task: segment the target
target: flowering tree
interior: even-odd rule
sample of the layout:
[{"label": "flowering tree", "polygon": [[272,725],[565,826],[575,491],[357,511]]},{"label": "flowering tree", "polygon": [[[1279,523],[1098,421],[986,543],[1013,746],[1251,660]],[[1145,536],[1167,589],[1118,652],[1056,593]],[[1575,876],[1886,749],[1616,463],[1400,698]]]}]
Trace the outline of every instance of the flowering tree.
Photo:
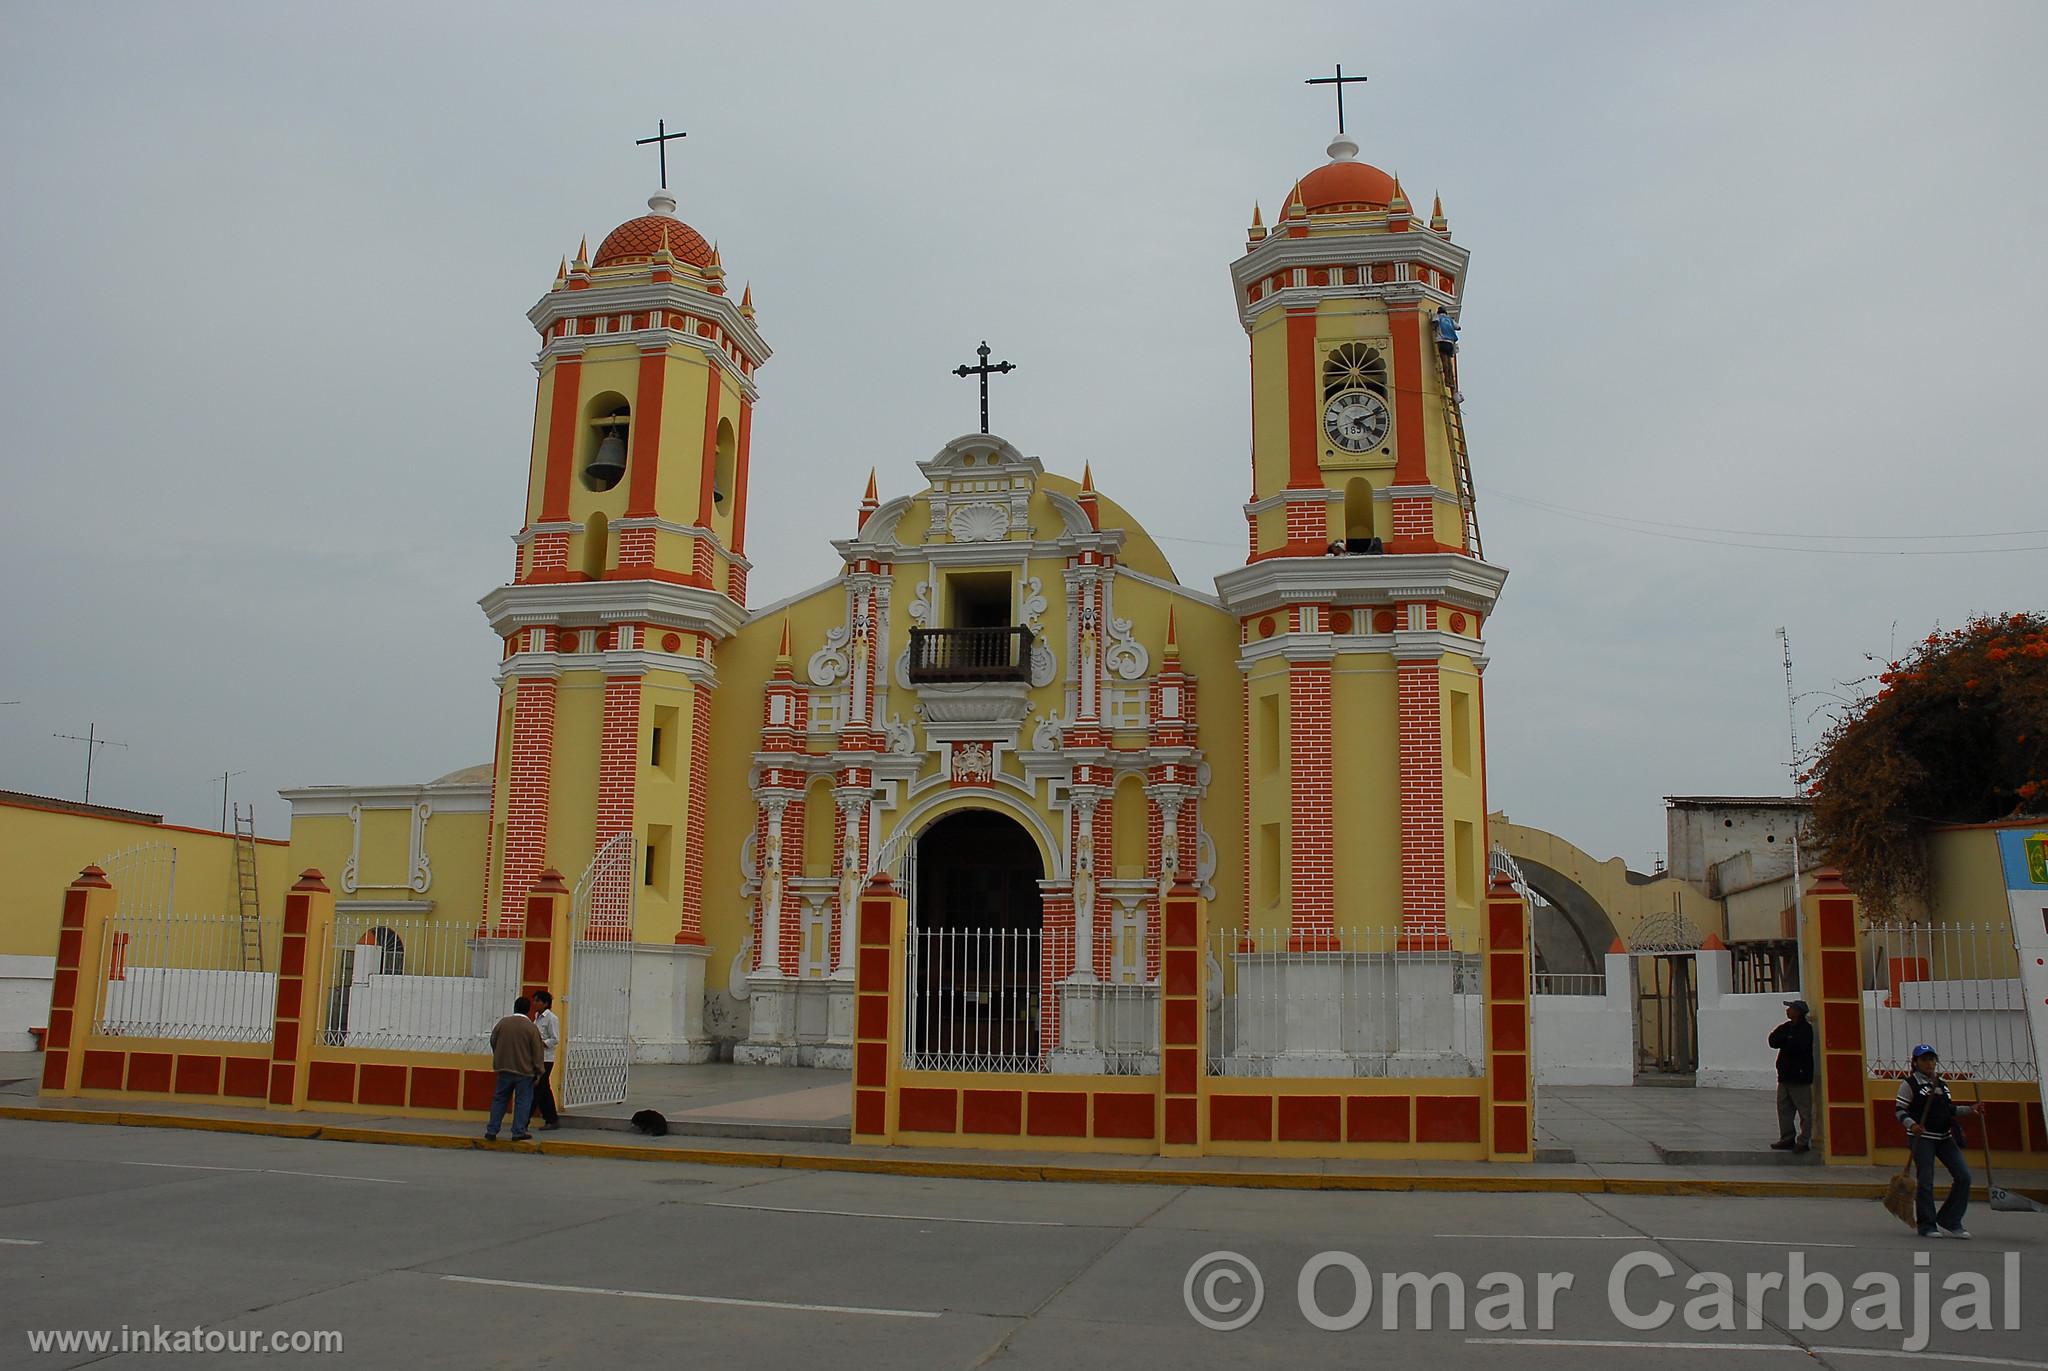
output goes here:
[{"label": "flowering tree", "polygon": [[1934,824],[1981,822],[2048,809],[2048,614],[2017,613],[1973,619],[1961,629],[1931,634],[1875,678],[1878,690],[1832,725],[1807,776],[1814,803],[1808,838],[1877,916],[1927,897],[1929,881],[1924,832]]}]

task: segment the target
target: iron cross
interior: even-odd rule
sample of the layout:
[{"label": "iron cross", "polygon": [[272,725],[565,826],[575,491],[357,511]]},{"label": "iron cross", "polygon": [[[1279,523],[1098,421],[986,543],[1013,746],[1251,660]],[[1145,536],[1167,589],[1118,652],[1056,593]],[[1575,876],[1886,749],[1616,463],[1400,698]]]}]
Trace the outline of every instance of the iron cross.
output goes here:
[{"label": "iron cross", "polygon": [[988,360],[991,354],[991,350],[985,339],[976,350],[981,364],[972,367],[963,365],[955,369],[954,375],[961,377],[980,376],[980,409],[981,431],[984,435],[990,433],[988,398],[988,378],[991,373],[1007,373],[1015,369],[1015,365],[1008,361],[992,364]]},{"label": "iron cross", "polygon": [[666,190],[666,142],[687,137],[686,131],[668,135],[665,128],[665,120],[658,119],[658,131],[656,136],[635,140],[635,145],[639,146],[651,143],[657,146],[660,162],[660,187]]},{"label": "iron cross", "polygon": [[1304,84],[1333,84],[1336,88],[1338,123],[1339,134],[1345,133],[1343,91],[1344,84],[1363,83],[1369,79],[1364,76],[1346,77],[1343,73],[1341,63],[1335,66],[1335,76],[1327,78],[1313,78],[1306,80]]}]

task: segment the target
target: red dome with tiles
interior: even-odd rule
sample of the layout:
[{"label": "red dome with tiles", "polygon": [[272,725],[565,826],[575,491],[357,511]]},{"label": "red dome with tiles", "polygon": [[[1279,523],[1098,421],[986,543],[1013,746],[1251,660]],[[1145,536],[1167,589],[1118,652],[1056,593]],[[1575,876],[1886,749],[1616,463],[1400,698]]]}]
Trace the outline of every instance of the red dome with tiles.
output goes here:
[{"label": "red dome with tiles", "polygon": [[1297,186],[1299,198],[1309,213],[1363,210],[1384,210],[1392,203],[1396,192],[1394,177],[1378,168],[1355,160],[1330,161],[1302,177]]},{"label": "red dome with tiles", "polygon": [[604,238],[590,264],[597,268],[650,261],[664,246],[676,261],[689,263],[701,268],[712,264],[712,247],[702,235],[672,214],[656,212],[622,223]]}]

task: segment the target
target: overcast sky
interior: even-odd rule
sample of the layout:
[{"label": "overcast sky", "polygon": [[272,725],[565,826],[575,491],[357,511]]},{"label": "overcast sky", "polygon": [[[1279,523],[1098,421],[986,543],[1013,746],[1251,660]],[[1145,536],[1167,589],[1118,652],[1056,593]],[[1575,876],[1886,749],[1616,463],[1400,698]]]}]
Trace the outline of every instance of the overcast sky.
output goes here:
[{"label": "overcast sky", "polygon": [[1242,560],[1247,437],[1245,350],[1226,274],[1256,199],[1271,220],[1293,178],[1320,163],[1335,121],[1328,92],[1300,84],[1339,61],[1372,79],[1346,96],[1351,132],[1424,205],[1440,189],[1455,237],[1472,250],[1462,380],[1487,553],[1513,570],[1488,640],[1490,803],[1641,867],[1663,848],[1663,794],[1783,791],[1787,718],[1775,628],[1788,627],[1802,691],[1862,675],[1864,657],[1979,611],[2042,608],[2048,541],[2041,428],[2046,5],[1325,3],[1321,5],[123,5],[10,3],[0,10],[3,490],[0,522],[0,701],[0,787],[77,797],[88,723],[129,746],[100,755],[94,800],[217,823],[221,770],[281,834],[285,785],[423,780],[491,757],[496,645],[474,601],[509,573],[528,457],[536,341],[523,317],[567,251],[643,210],[655,159],[631,143],[663,117],[690,134],[669,156],[682,217],[719,243],[733,285],[752,281],[771,360],[755,425],[751,595],[762,604],[830,576],[871,464],[887,496],[914,487],[915,463],[976,422],[972,386],[948,374],[984,336],[1020,370],[995,382],[994,426],[1052,469],[1095,479],[1150,527],[1191,586]]}]

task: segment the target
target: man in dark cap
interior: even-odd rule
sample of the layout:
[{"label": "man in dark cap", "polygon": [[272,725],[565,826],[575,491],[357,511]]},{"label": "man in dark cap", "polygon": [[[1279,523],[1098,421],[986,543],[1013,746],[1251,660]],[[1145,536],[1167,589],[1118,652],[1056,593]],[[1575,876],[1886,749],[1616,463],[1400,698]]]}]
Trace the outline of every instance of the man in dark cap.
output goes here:
[{"label": "man in dark cap", "polygon": [[1814,1031],[1809,1019],[1809,1006],[1802,998],[1786,1002],[1786,1020],[1770,1033],[1767,1044],[1777,1050],[1777,1112],[1781,1136],[1770,1148],[1803,1154],[1810,1151],[1814,1124],[1813,1083],[1815,1074]]}]

